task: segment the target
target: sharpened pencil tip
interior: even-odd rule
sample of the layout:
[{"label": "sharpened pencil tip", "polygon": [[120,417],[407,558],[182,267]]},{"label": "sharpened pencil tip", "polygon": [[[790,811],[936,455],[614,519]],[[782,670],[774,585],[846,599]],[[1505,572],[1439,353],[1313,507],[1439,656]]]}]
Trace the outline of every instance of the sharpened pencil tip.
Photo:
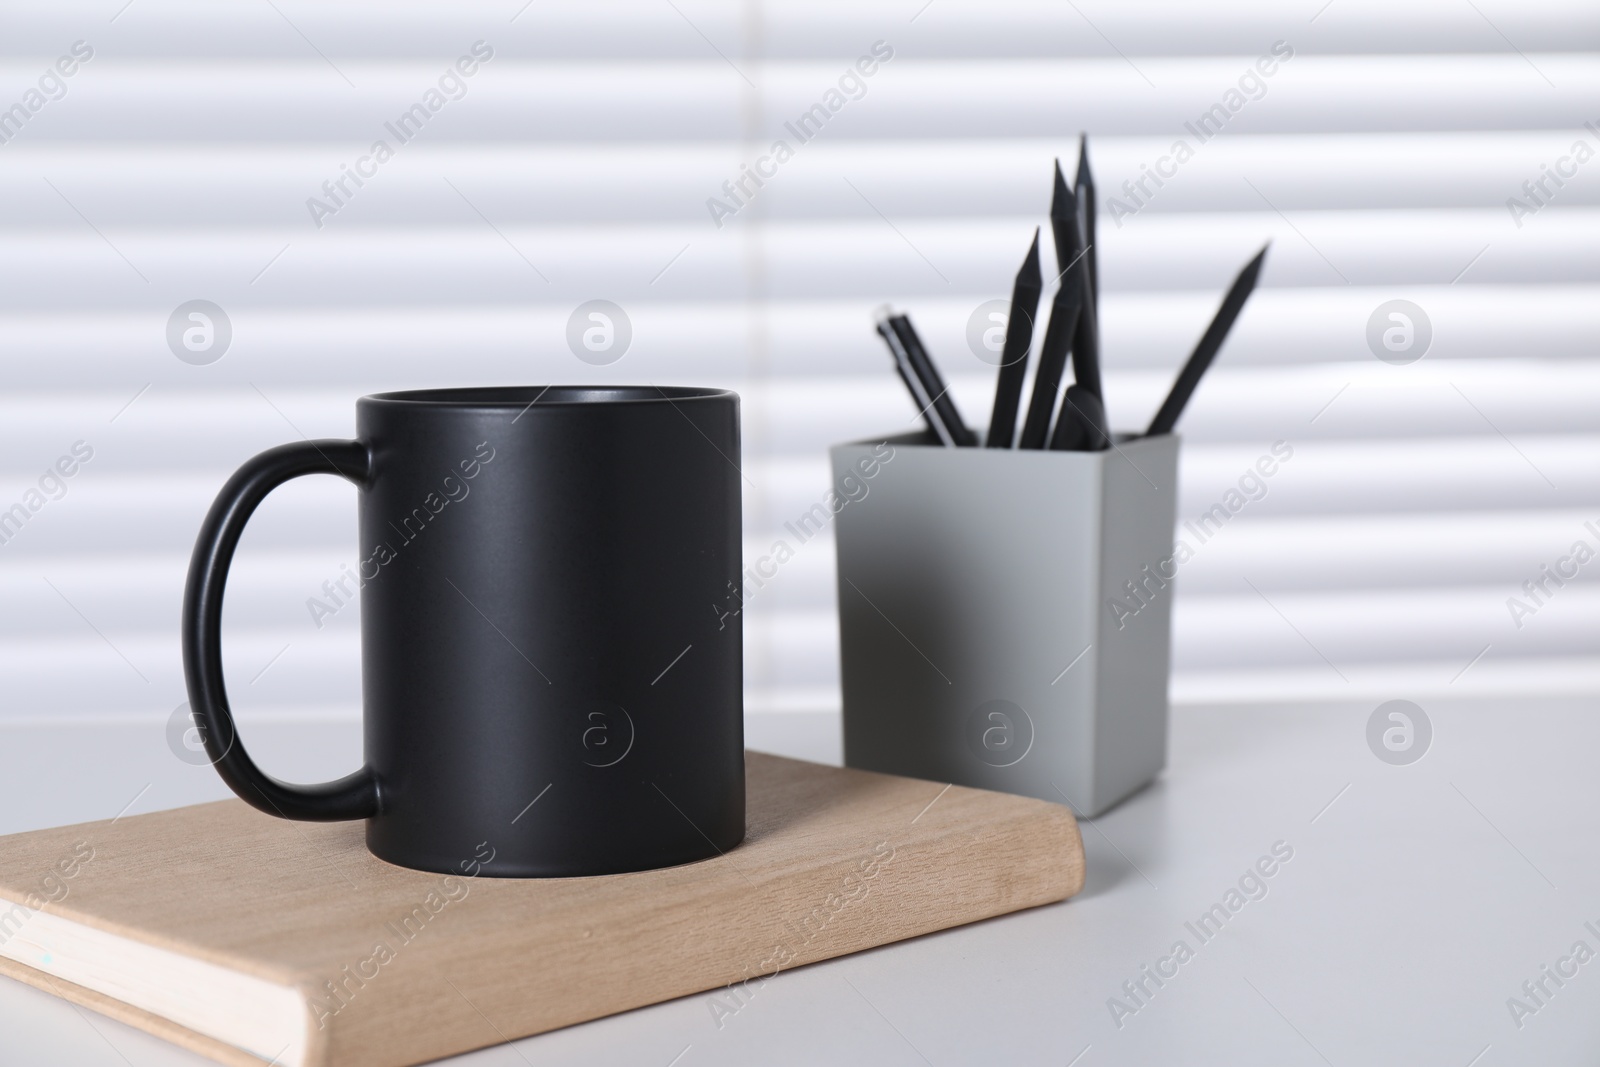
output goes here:
[{"label": "sharpened pencil tip", "polygon": [[1029,282],[1035,287],[1040,285],[1041,275],[1039,254],[1040,228],[1036,227],[1029,250],[1019,271],[1017,277],[1018,282]]},{"label": "sharpened pencil tip", "polygon": [[1055,159],[1053,192],[1050,208],[1050,214],[1053,219],[1062,218],[1073,211],[1074,197],[1067,184],[1058,159]]}]

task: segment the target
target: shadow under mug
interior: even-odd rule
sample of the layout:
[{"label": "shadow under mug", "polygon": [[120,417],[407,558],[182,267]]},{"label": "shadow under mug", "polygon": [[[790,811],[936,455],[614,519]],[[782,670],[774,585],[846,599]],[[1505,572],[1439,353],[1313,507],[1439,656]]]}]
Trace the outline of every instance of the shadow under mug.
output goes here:
[{"label": "shadow under mug", "polygon": [[[558,386],[444,389],[370,395],[357,401],[358,439],[309,441],[270,449],[249,460],[224,486],[202,525],[189,570],[182,625],[184,668],[192,711],[212,763],[238,797],[270,815],[299,820],[366,820],[367,847],[386,862],[429,871],[511,877],[594,875],[662,867],[708,858],[735,847],[744,837],[741,628],[735,606],[741,566],[738,396],[730,391],[687,388]],[[237,736],[223,681],[220,627],[226,576],[241,533],[254,510],[275,486],[312,472],[338,474],[359,487],[360,563],[343,588],[360,585],[365,766],[343,779],[310,787],[281,782],[257,768]]]}]

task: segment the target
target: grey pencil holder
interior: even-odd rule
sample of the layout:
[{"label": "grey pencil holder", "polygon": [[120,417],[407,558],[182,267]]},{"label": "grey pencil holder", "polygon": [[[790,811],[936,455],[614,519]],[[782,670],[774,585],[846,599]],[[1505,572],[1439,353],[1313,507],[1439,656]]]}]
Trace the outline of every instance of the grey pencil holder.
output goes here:
[{"label": "grey pencil holder", "polygon": [[941,447],[915,434],[886,439],[893,456],[884,462],[884,440],[836,445],[831,451],[835,488],[842,495],[857,490],[836,517],[845,761],[850,766],[1015,793],[1068,803],[1085,817],[1097,815],[1154,779],[1166,760],[1178,437],[1123,439],[1109,452],[1079,452]]}]

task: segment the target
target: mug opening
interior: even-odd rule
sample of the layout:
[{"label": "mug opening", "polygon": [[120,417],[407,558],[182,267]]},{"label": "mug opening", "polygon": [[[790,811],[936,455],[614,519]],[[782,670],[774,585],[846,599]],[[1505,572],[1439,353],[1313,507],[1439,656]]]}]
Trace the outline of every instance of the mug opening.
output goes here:
[{"label": "mug opening", "polygon": [[712,387],[551,385],[538,386],[454,387],[389,392],[367,395],[363,400],[392,404],[492,408],[521,408],[533,405],[614,404],[681,402],[735,396],[731,391]]}]

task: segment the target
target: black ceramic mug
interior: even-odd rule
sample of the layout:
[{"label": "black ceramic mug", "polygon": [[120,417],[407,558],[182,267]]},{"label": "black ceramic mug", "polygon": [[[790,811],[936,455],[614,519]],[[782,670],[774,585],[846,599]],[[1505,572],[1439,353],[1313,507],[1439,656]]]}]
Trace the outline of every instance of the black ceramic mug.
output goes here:
[{"label": "black ceramic mug", "polygon": [[[199,534],[187,580],[183,622],[184,666],[192,712],[214,766],[239,797],[268,814],[299,820],[367,820],[367,847],[385,861],[425,870],[513,877],[592,875],[660,867],[706,858],[736,846],[744,835],[741,615],[734,613],[741,565],[738,395],[728,391],[686,388],[558,386],[429,390],[371,395],[357,402],[358,439],[308,441],[267,450],[246,463],[222,489]],[[339,474],[360,488],[359,520],[365,767],[344,779],[312,787],[283,783],[260,771],[238,740],[223,683],[220,629],[225,579],[241,533],[255,508],[279,483],[311,473]]]}]

